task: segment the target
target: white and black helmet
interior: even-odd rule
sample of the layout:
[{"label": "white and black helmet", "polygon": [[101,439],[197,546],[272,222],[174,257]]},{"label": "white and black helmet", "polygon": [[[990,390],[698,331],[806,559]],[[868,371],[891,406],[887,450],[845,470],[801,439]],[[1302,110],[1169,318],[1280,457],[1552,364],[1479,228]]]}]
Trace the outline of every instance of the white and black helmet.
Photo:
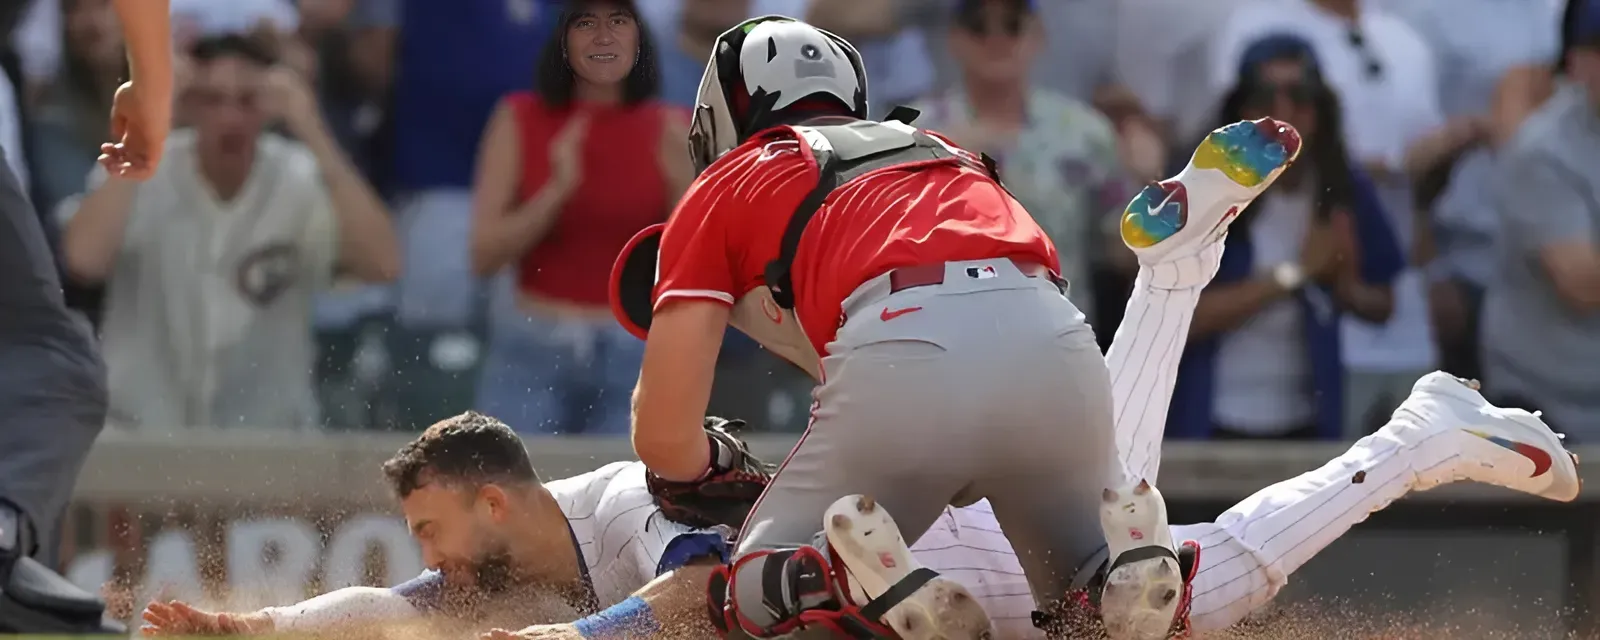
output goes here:
[{"label": "white and black helmet", "polygon": [[867,118],[867,79],[859,52],[845,39],[795,19],[781,16],[764,16],[746,21],[719,36],[702,78],[689,137],[690,152],[698,174],[756,132],[788,122],[784,109],[810,97],[834,98],[856,118]]}]

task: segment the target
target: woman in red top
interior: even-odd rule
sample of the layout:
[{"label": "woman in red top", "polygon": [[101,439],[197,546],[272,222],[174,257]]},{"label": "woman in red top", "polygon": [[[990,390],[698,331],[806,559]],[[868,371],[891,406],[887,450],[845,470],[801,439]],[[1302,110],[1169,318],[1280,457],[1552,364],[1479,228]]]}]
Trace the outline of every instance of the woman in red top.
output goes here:
[{"label": "woman in red top", "polygon": [[543,52],[539,68],[538,95],[521,91],[504,98],[491,119],[481,145],[474,188],[471,258],[476,273],[489,276],[507,267],[514,285],[499,288],[492,314],[488,352],[478,391],[477,407],[526,433],[628,433],[630,399],[644,344],[621,329],[608,310],[607,278],[612,261],[636,231],[665,219],[693,176],[683,145],[685,117],[656,100],[655,52],[630,2],[597,0],[570,4],[559,17],[560,31]]}]

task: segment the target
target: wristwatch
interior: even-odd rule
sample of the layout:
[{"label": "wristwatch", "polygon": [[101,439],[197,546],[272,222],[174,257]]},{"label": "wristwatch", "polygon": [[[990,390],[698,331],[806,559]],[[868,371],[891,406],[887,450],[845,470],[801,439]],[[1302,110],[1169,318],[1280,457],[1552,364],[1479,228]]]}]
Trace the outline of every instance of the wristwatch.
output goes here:
[{"label": "wristwatch", "polygon": [[1295,291],[1303,285],[1305,280],[1305,275],[1301,267],[1294,263],[1282,263],[1275,266],[1272,271],[1272,277],[1275,283],[1286,291]]}]

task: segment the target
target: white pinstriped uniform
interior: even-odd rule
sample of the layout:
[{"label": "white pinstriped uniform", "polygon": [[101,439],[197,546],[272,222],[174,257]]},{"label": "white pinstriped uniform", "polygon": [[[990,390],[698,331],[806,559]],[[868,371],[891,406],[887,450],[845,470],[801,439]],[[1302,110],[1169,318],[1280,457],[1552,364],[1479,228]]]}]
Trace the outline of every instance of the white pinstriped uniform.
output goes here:
[{"label": "white pinstriped uniform", "polygon": [[[663,518],[645,487],[645,465],[635,462],[615,462],[591,472],[545,484],[568,519],[582,559],[589,572],[600,608],[608,607],[622,601],[656,577],[670,544],[680,537],[713,536],[721,540],[721,533],[694,530]],[[438,609],[443,595],[443,575],[431,570],[406,583],[392,588],[348,587],[293,605],[263,609],[272,618],[277,631],[291,633],[314,632],[341,624],[365,622],[390,623],[426,615]]]},{"label": "white pinstriped uniform", "polygon": [[637,462],[615,462],[588,473],[545,483],[567,517],[590,573],[600,605],[604,607],[620,602],[655,578],[667,545],[681,535],[695,532],[688,527],[669,521],[661,514],[645,484],[645,465]]},{"label": "white pinstriped uniform", "polygon": [[[1201,544],[1200,567],[1194,583],[1190,626],[1197,632],[1227,629],[1267,602],[1287,583],[1287,576],[1367,516],[1409,492],[1415,477],[1412,450],[1392,437],[1369,436],[1321,468],[1264,488],[1224,513],[1215,522],[1171,527],[1174,541],[1195,540]],[[1130,474],[1155,482],[1160,460],[1160,449],[1178,365],[1201,288],[1210,281],[1222,254],[1220,244],[1170,266],[1142,267],[1123,322],[1107,355],[1115,395],[1117,443],[1124,467]],[[1035,606],[1013,549],[1005,539],[985,500],[967,508],[947,510],[913,549],[927,567],[945,573],[972,589],[1006,638],[1044,637],[1030,626],[1029,613]],[[1364,482],[1353,483],[1349,480],[1356,471],[1366,471]]]}]

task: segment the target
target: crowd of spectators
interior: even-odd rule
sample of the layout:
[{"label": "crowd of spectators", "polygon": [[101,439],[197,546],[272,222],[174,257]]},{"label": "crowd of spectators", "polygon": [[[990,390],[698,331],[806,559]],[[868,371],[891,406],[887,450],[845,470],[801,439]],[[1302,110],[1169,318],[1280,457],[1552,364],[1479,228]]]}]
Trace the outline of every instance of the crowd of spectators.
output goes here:
[{"label": "crowd of spectators", "polygon": [[[612,321],[605,292],[612,259],[636,230],[665,219],[691,179],[684,131],[715,36],[743,19],[768,13],[802,17],[861,45],[878,114],[903,103],[922,110],[921,124],[994,157],[1007,184],[1057,243],[1073,297],[1109,343],[1136,269],[1116,235],[1117,216],[1136,187],[1176,170],[1206,130],[1239,119],[1272,116],[1295,124],[1307,143],[1300,163],[1235,222],[1219,277],[1200,297],[1168,426],[1174,438],[1329,439],[1359,437],[1379,425],[1422,373],[1438,368],[1483,380],[1491,400],[1538,410],[1577,442],[1600,435],[1600,153],[1600,0],[640,0],[482,0],[172,0],[180,67],[178,125],[157,178],[138,185],[94,169],[111,93],[126,67],[109,0],[11,0],[0,21],[12,34],[0,58],[0,143],[52,233],[74,305],[98,326],[108,367],[114,427],[155,431],[197,428],[411,430],[468,407],[492,413],[525,433],[620,434],[628,429],[629,397],[644,347]],[[711,410],[785,431],[804,428],[810,383],[802,373],[730,331]]]}]

